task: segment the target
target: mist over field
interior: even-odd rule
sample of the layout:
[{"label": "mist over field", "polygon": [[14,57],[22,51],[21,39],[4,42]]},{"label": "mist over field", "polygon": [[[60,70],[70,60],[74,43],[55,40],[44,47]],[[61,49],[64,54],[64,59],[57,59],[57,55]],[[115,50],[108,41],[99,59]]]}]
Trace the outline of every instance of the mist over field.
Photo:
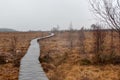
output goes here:
[{"label": "mist over field", "polygon": [[120,80],[120,13],[120,0],[0,0],[0,80],[26,80],[24,79],[31,80]]},{"label": "mist over field", "polygon": [[10,28],[18,30],[26,31],[27,30],[49,30],[53,27],[57,27],[55,26],[58,25],[60,26],[60,29],[68,29],[70,22],[72,22],[74,27],[74,28],[79,29],[83,26],[88,27],[94,22],[92,14],[90,12],[90,8],[88,0],[0,0],[0,28]]}]

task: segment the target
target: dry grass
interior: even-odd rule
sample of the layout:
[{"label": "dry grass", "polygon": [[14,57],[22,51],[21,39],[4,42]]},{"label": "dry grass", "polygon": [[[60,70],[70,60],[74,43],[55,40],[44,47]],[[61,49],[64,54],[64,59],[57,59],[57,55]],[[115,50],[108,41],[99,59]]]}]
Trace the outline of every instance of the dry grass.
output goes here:
[{"label": "dry grass", "polygon": [[[30,44],[30,41],[34,38],[46,35],[46,33],[38,32],[3,32],[1,33],[0,34],[0,56],[4,56],[4,62],[5,60],[4,64],[0,64],[0,80],[18,80],[19,66],[20,59],[24,56]],[[14,37],[16,40],[16,45],[14,39]],[[14,48],[13,45],[13,44],[15,44]],[[15,66],[16,65],[18,66]]]},{"label": "dry grass", "polygon": [[18,75],[19,69],[19,68],[13,66],[13,64],[9,63],[8,64],[0,65],[0,80],[18,80],[18,77],[19,73]]},{"label": "dry grass", "polygon": [[[81,60],[83,59],[92,59],[94,55],[93,48],[93,41],[94,41],[92,37],[92,33],[90,32],[86,32],[85,34],[86,38],[85,43],[85,50],[87,54],[88,55],[81,54],[79,51],[78,38],[78,34],[76,31],[74,34],[74,41],[72,53],[70,49],[69,51],[68,45],[69,47],[68,32],[64,32],[62,33],[57,33],[54,37],[44,40],[40,41],[41,47],[41,53],[40,60],[45,71],[50,80],[120,80],[120,76],[119,78],[120,72],[120,66],[118,65],[109,64],[103,65],[95,65],[91,64],[89,65],[85,65],[81,64]],[[105,54],[109,54],[110,52],[110,37],[108,32],[108,36],[106,38],[106,44],[107,44],[104,49],[105,49]],[[115,50],[116,54],[120,53],[119,52],[118,45],[118,39],[116,38],[114,45],[116,45]],[[85,64],[88,64],[88,62],[85,62]],[[115,35],[114,38],[116,37]],[[116,34],[115,32],[114,34]],[[85,61],[87,60],[83,60]]]}]

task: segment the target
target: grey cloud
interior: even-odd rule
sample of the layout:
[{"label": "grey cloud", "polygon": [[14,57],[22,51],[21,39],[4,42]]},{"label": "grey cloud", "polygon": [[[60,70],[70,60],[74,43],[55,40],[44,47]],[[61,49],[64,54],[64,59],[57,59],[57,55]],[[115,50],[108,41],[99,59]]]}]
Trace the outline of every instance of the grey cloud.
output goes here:
[{"label": "grey cloud", "polygon": [[85,0],[0,0],[0,27],[2,27],[6,28],[6,27],[10,28],[14,28],[20,30],[39,30],[37,29],[47,30],[51,29],[51,27],[56,25],[59,24],[62,30],[63,29],[67,29],[71,21],[73,22],[74,28],[78,28],[78,29],[82,26],[84,26],[89,27],[94,21],[90,13],[89,8],[88,2]]}]

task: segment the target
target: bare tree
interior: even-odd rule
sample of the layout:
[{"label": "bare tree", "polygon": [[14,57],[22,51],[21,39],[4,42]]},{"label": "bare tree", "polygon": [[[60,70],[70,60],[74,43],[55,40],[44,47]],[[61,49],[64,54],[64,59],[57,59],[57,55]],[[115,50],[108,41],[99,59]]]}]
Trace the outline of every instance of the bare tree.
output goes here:
[{"label": "bare tree", "polygon": [[118,31],[119,37],[119,50],[120,48],[120,0],[89,0],[94,13],[95,13],[95,14],[100,20],[104,22],[108,25],[109,25],[109,27],[116,30],[117,33]]},{"label": "bare tree", "polygon": [[74,41],[73,36],[73,31],[74,33],[73,28],[72,21],[70,24],[68,37],[69,44],[69,48],[71,51],[72,53],[73,47],[73,39]]},{"label": "bare tree", "polygon": [[84,28],[83,26],[79,31],[79,40],[80,52],[81,53],[85,54],[85,41],[84,43],[85,39]]},{"label": "bare tree", "polygon": [[111,49],[110,47],[111,51],[111,54],[113,54],[115,50],[114,49],[114,41],[113,43],[114,37],[114,31],[115,30],[111,29],[111,34],[110,32],[111,38],[111,44],[110,42],[111,46],[110,44]]},{"label": "bare tree", "polygon": [[92,29],[93,27],[93,32],[94,46],[94,51],[98,57],[102,52],[103,54],[105,40],[106,34],[106,32],[102,29],[101,25],[95,24],[91,25]]}]

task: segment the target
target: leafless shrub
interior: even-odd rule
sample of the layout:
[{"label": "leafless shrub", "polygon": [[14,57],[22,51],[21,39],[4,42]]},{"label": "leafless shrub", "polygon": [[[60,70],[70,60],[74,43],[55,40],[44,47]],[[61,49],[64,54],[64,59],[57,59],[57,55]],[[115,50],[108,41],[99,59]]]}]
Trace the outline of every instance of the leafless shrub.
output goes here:
[{"label": "leafless shrub", "polygon": [[80,53],[85,54],[85,36],[84,31],[84,27],[82,27],[80,31],[79,29],[79,43],[80,49]]},{"label": "leafless shrub", "polygon": [[110,32],[111,40],[110,46],[111,52],[112,55],[115,51],[114,44],[113,39],[114,41],[114,31],[115,30],[111,29],[111,34]]},{"label": "leafless shrub", "polygon": [[94,52],[97,54],[102,53],[104,48],[105,39],[106,35],[106,31],[105,33],[104,29],[102,29],[101,25],[95,24],[97,25],[93,24],[91,27],[93,28],[93,32],[94,46]]},{"label": "leafless shrub", "polygon": [[114,54],[110,53],[112,54],[100,54],[98,57],[96,62],[95,63],[95,64],[99,64],[103,65],[108,64],[112,64],[117,65],[115,64],[120,64],[120,56],[113,53]]},{"label": "leafless shrub", "polygon": [[97,17],[98,19],[99,17],[100,21],[104,22],[105,23],[111,28],[115,30],[119,35],[119,52],[120,50],[120,0],[89,0],[92,8],[93,10],[93,11]]},{"label": "leafless shrub", "polygon": [[16,51],[17,44],[18,38],[15,36],[13,36],[12,39],[11,47],[12,49],[13,59],[13,63],[15,67],[19,67],[20,65],[20,60],[22,56],[22,53],[17,54]]},{"label": "leafless shrub", "polygon": [[16,52],[16,50],[17,38],[18,37],[14,36],[10,39],[12,40],[11,45],[13,53],[14,56]]},{"label": "leafless shrub", "polygon": [[99,61],[99,57],[102,53],[103,55],[103,53],[105,46],[104,47],[105,43],[106,32],[102,29],[101,25],[95,24],[97,25],[93,24],[91,27],[93,28],[93,32],[94,46],[94,50],[96,61]]},{"label": "leafless shrub", "polygon": [[72,52],[73,48],[73,39],[74,41],[73,36],[74,32],[73,27],[71,22],[69,29],[69,33],[68,36],[69,46],[68,46],[71,52]]}]

